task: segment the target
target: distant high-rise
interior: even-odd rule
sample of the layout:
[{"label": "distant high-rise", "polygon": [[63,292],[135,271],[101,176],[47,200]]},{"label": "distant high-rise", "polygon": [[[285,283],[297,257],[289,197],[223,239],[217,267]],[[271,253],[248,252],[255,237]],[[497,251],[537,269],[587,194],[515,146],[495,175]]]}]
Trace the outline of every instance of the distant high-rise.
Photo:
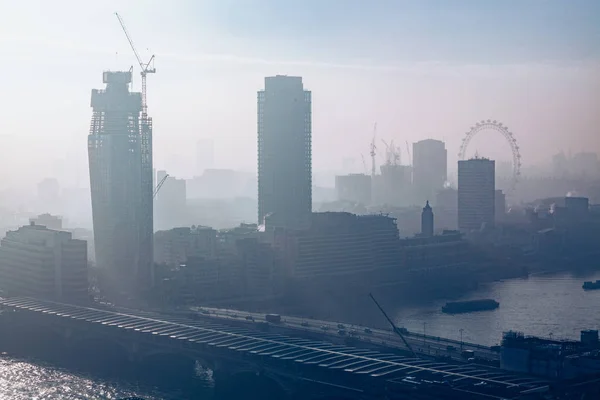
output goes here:
[{"label": "distant high-rise", "polygon": [[476,158],[472,159],[458,161],[458,226],[460,230],[465,231],[477,230],[483,226],[490,227],[494,226],[495,218],[495,202],[496,198],[495,185],[495,161],[483,158]]},{"label": "distant high-rise", "polygon": [[416,203],[421,204],[428,200],[435,199],[438,191],[442,189],[447,179],[447,152],[444,142],[432,139],[426,139],[413,144],[413,185]]},{"label": "distant high-rise", "polygon": [[303,89],[302,77],[278,76],[265,78],[265,89],[258,92],[258,221],[263,224],[265,215],[273,214],[271,221],[275,224],[290,226],[304,220],[312,212],[312,193],[311,114],[311,92]]},{"label": "distant high-rise", "polygon": [[497,222],[501,222],[504,220],[506,213],[506,196],[503,192],[502,190],[495,190],[495,221]]},{"label": "distant high-rise", "polygon": [[93,89],[91,99],[93,114],[88,141],[89,164],[96,260],[99,267],[105,269],[111,282],[116,285],[114,289],[122,293],[134,289],[146,287],[152,284],[153,278],[153,185],[152,152],[152,130],[151,119],[142,121],[140,117],[142,106],[141,93],[130,92],[131,72],[103,72],[103,82],[107,85],[104,90]]},{"label": "distant high-rise", "polygon": [[340,175],[335,177],[335,188],[338,201],[347,201],[364,205],[370,205],[372,192],[372,183],[370,175],[360,174],[351,174],[347,175]]},{"label": "distant high-rise", "polygon": [[421,235],[425,237],[429,237],[433,236],[434,232],[434,216],[433,211],[428,200],[423,210],[421,216]]},{"label": "distant high-rise", "polygon": [[196,172],[198,176],[202,175],[205,170],[214,168],[214,143],[212,139],[204,138],[199,140],[196,144]]},{"label": "distant high-rise", "polygon": [[156,194],[154,201],[155,205],[154,210],[154,225],[157,230],[169,229],[174,227],[187,225],[187,199],[186,180],[182,179],[178,179],[172,176],[165,177],[168,174],[163,170],[159,170],[157,173],[156,181],[161,182],[163,178],[165,179],[160,189]]}]

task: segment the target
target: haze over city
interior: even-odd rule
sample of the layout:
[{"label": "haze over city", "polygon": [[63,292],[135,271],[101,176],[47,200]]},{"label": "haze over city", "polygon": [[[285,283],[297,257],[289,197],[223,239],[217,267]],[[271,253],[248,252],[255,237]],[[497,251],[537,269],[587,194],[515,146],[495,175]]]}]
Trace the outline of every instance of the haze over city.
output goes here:
[{"label": "haze over city", "polygon": [[600,399],[600,111],[600,2],[591,0],[372,0],[306,0],[42,1],[0,2],[0,176],[0,398],[214,400],[567,400]]},{"label": "haze over city", "polygon": [[[333,185],[333,171],[341,171],[343,158],[355,158],[355,172],[363,172],[360,157],[367,154],[375,121],[381,138],[412,142],[429,137],[446,141],[452,171],[463,134],[478,120],[492,118],[507,124],[517,137],[525,166],[546,163],[556,151],[599,151],[600,101],[600,29],[596,19],[600,5],[593,1],[432,2],[378,1],[365,6],[361,1],[283,3],[276,1],[215,1],[134,2],[33,1],[2,3],[0,15],[0,49],[3,61],[0,131],[0,187],[32,190],[36,182],[49,175],[59,178],[62,184],[89,187],[85,147],[91,110],[89,106],[89,89],[101,86],[100,69],[125,70],[136,62],[112,12],[119,8],[144,59],[155,53],[157,74],[149,77],[148,103],[155,121],[154,148],[155,167],[185,178],[195,175],[195,143],[202,138],[214,139],[216,167],[256,171],[256,91],[261,88],[264,76],[283,74],[302,76],[308,90],[313,91],[313,168],[316,184]],[[476,138],[470,148],[498,160],[510,160],[510,150],[500,137]],[[138,91],[141,83],[136,73],[133,86]]]}]

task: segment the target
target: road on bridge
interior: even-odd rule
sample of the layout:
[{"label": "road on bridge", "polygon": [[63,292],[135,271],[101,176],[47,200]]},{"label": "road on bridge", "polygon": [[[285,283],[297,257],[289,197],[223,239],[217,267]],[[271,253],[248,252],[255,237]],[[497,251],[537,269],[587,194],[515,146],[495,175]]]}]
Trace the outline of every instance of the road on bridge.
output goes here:
[{"label": "road on bridge", "polygon": [[[339,332],[342,328],[347,334],[359,340],[392,348],[407,349],[402,340],[391,330],[376,329],[350,324],[288,316],[282,316],[281,323],[275,325],[284,329],[304,331],[323,335],[323,339],[334,337],[339,339]],[[433,337],[407,331],[405,338],[415,352],[428,356],[443,356],[460,361],[467,361],[462,355],[462,350],[472,350],[475,358],[495,362],[499,362],[499,353],[488,347],[470,343],[449,340],[444,338]],[[242,322],[253,324],[259,321],[265,321],[265,314],[238,310],[203,307],[191,307],[186,311],[178,311],[183,313],[195,312],[201,317],[218,319],[224,322],[231,321]]]}]

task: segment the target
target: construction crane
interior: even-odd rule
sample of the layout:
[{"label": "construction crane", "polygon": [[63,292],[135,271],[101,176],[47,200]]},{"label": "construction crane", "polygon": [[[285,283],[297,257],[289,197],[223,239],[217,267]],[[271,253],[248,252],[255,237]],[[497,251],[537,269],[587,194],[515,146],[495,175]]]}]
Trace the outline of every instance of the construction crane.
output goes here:
[{"label": "construction crane", "polygon": [[408,141],[406,141],[406,147],[408,156],[409,164],[410,165],[412,165],[412,159],[410,151],[410,149]]},{"label": "construction crane", "polygon": [[362,161],[364,169],[364,170],[365,175],[368,175],[368,169],[366,163],[365,158],[363,154],[361,154]]},{"label": "construction crane", "polygon": [[166,174],[160,181],[157,185],[155,189],[154,190],[153,194],[153,198],[155,198],[157,194],[169,176],[169,174]]},{"label": "construction crane", "polygon": [[147,121],[147,104],[146,97],[147,93],[146,84],[146,78],[147,74],[151,74],[156,73],[156,69],[154,67],[154,60],[155,56],[153,54],[147,63],[144,63],[136,49],[134,44],[128,31],[120,15],[115,12],[115,14],[118,20],[134,54],[140,66],[141,70],[142,92],[142,121]]},{"label": "construction crane", "polygon": [[389,144],[383,139],[380,140],[385,144],[386,148],[386,164],[389,165],[399,165],[400,163],[400,155],[399,148],[394,144],[394,140],[391,140]]},{"label": "construction crane", "polygon": [[385,161],[387,165],[390,165],[392,156],[390,146],[384,139],[381,139],[382,143],[385,145],[386,149],[386,154]]},{"label": "construction crane", "polygon": [[373,136],[370,147],[371,165],[371,174],[373,178],[376,174],[376,152],[377,148],[375,143],[376,141],[377,127],[377,123],[374,124],[373,132]]},{"label": "construction crane", "polygon": [[392,153],[393,161],[394,165],[401,165],[401,146],[397,146],[395,145],[393,139],[390,144],[392,148]]},{"label": "construction crane", "polygon": [[393,330],[402,340],[405,345],[412,354],[414,357],[418,357],[417,355],[402,333],[402,332],[394,323],[388,315],[377,301],[372,294],[373,293],[369,293],[370,297],[381,312],[387,320],[388,322],[391,326]]}]

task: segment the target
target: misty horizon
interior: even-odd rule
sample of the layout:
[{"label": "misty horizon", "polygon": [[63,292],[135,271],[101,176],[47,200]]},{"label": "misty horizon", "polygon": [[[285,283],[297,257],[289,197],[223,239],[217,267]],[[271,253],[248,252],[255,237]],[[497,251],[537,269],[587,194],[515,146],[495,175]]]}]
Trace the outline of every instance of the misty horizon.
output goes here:
[{"label": "misty horizon", "polygon": [[[149,113],[154,119],[155,167],[185,178],[196,176],[195,143],[202,138],[214,140],[215,167],[256,171],[256,91],[262,88],[264,77],[279,74],[302,76],[307,88],[314,93],[313,126],[314,171],[341,171],[344,158],[353,158],[361,169],[361,153],[367,157],[374,122],[378,123],[378,138],[404,143],[429,138],[444,140],[449,153],[449,170],[455,169],[460,141],[476,120],[495,119],[510,127],[518,141],[525,166],[546,163],[557,151],[600,151],[597,131],[600,121],[597,106],[600,100],[599,27],[592,22],[599,6],[590,0],[566,14],[562,2],[548,1],[541,6],[511,2],[477,7],[464,0],[450,8],[433,3],[409,2],[399,4],[382,1],[366,8],[354,2],[347,6],[348,16],[341,20],[333,18],[339,3],[333,2],[318,11],[310,1],[302,10],[265,1],[247,2],[236,8],[229,2],[180,2],[178,7],[107,2],[83,6],[76,2],[64,1],[51,6],[33,1],[4,6],[0,46],[7,64],[2,107],[9,111],[0,121],[0,145],[3,150],[1,186],[32,186],[46,176],[56,176],[68,186],[88,187],[86,143],[90,117],[89,90],[102,87],[101,76],[103,70],[125,70],[134,65],[133,90],[140,91],[139,68],[113,12],[120,11],[144,59],[155,53],[157,73],[148,78]],[[510,161],[510,150],[501,137],[476,137],[469,149],[499,161]],[[357,36],[353,26],[377,20],[381,23]],[[492,16],[511,23],[511,27],[489,26],[485,21]],[[42,19],[28,12],[33,7],[41,11]],[[259,21],[275,21],[267,31]],[[443,27],[461,26],[442,35]]]}]

